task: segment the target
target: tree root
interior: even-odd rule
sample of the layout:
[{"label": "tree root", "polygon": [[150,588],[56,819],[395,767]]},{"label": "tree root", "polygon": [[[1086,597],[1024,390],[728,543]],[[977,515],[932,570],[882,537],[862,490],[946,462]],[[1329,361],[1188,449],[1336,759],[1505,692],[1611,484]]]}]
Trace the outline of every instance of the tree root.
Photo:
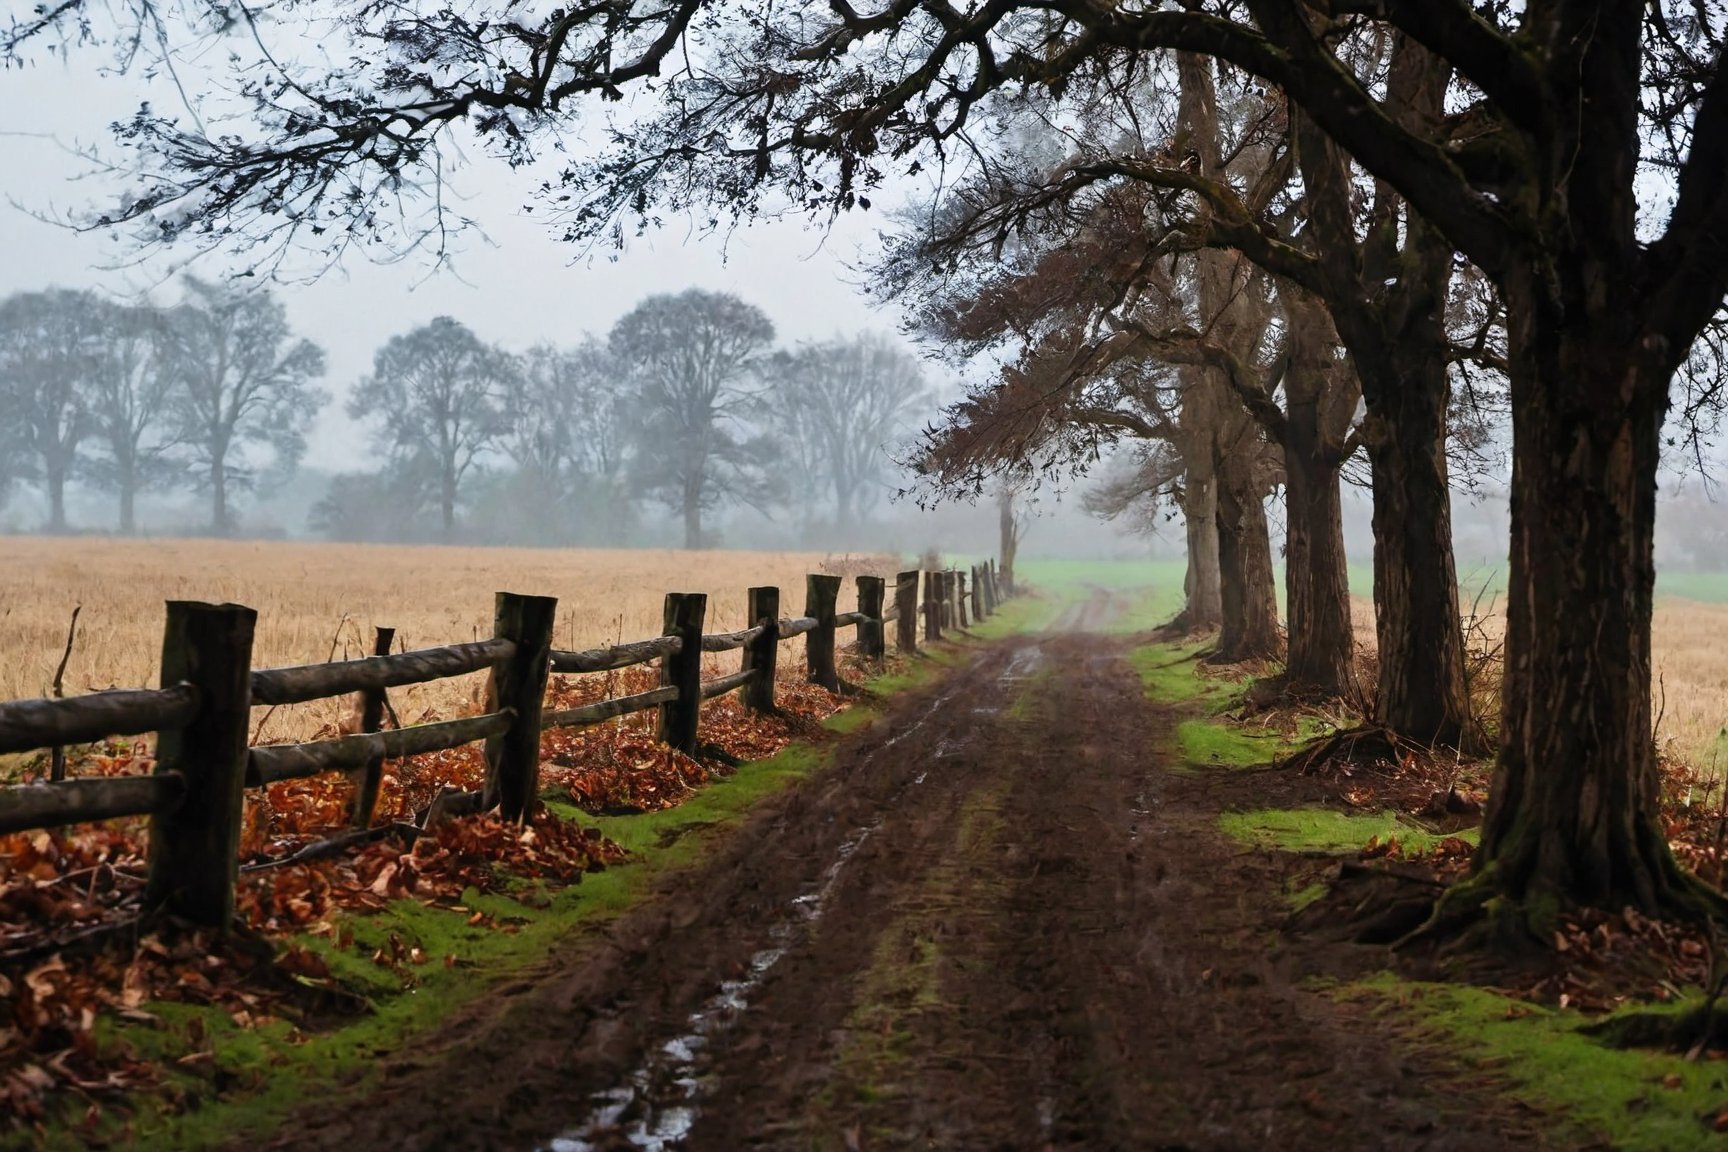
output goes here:
[{"label": "tree root", "polygon": [[1396,764],[1402,762],[1405,756],[1429,752],[1426,748],[1405,740],[1389,729],[1369,724],[1339,731],[1311,742],[1278,763],[1277,767],[1303,774],[1316,774],[1329,764],[1337,762],[1357,763],[1367,759],[1384,759]]}]

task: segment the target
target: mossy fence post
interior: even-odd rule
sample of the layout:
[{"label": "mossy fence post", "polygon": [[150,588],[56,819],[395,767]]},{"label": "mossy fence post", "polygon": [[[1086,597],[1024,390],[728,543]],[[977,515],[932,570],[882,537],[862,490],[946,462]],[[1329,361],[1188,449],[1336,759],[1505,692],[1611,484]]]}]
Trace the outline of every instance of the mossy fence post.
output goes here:
[{"label": "mossy fence post", "polygon": [[749,588],[748,593],[747,621],[749,626],[762,626],[764,631],[743,648],[741,671],[754,671],[758,674],[743,688],[743,702],[746,708],[758,713],[769,714],[775,712],[774,693],[779,645],[779,588],[771,586]]},{"label": "mossy fence post", "polygon": [[500,592],[496,597],[494,636],[514,642],[516,651],[492,667],[486,691],[486,711],[514,710],[510,726],[503,734],[486,739],[487,776],[482,803],[486,809],[496,806],[505,820],[524,821],[531,815],[537,795],[542,710],[548,676],[557,601],[553,598]]},{"label": "mossy fence post", "polygon": [[915,571],[904,571],[897,574],[896,580],[895,597],[897,613],[897,649],[903,654],[914,654],[917,649],[918,618],[917,614],[919,573]]},{"label": "mossy fence post", "polygon": [[186,682],[198,691],[197,711],[185,727],[159,732],[155,773],[178,773],[185,781],[184,798],[176,808],[151,818],[148,841],[147,905],[199,925],[228,931],[233,920],[247,763],[251,694],[251,656],[257,612],[241,605],[169,600],[161,657],[160,683],[163,688]]},{"label": "mossy fence post", "polygon": [[702,637],[706,611],[706,595],[697,593],[667,593],[664,603],[664,635],[679,637],[681,644],[679,651],[663,656],[661,662],[661,684],[679,689],[677,698],[661,704],[658,716],[658,734],[663,743],[691,755],[696,750],[701,700]]},{"label": "mossy fence post", "polygon": [[806,634],[806,660],[808,680],[837,693],[840,686],[835,657],[836,604],[842,580],[838,575],[809,574],[807,578],[805,615],[816,620],[816,626]]},{"label": "mossy fence post", "polygon": [[885,581],[882,577],[861,575],[856,578],[858,609],[865,617],[857,626],[857,645],[859,653],[864,659],[879,662],[885,657],[885,628],[882,618],[884,609]]},{"label": "mossy fence post", "polygon": [[[380,789],[384,759],[381,754],[370,758],[356,780],[352,803],[351,818],[356,827],[364,829],[370,826],[375,810]],[[361,699],[360,733],[375,733],[381,730],[386,698],[385,689],[377,688],[362,690]],[[389,656],[395,635],[395,628],[376,627],[372,656]]]},{"label": "mossy fence post", "polygon": [[954,598],[957,627],[963,630],[969,627],[968,611],[966,602],[967,594],[966,574],[957,570],[954,574],[955,588]]}]

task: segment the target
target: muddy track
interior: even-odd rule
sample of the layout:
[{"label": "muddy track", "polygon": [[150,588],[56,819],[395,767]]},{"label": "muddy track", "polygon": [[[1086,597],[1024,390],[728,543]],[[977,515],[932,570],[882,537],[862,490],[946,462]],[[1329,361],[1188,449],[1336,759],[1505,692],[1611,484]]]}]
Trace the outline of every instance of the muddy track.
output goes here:
[{"label": "muddy track", "polygon": [[[1296,988],[1268,943],[1281,918],[1277,881],[1260,854],[1241,853],[1215,835],[1216,788],[1166,771],[1160,755],[1173,718],[1145,701],[1119,641],[1071,632],[985,646],[940,684],[896,701],[882,720],[841,746],[831,766],[759,812],[694,870],[581,948],[571,962],[458,1019],[441,1039],[385,1064],[382,1087],[362,1099],[306,1109],[275,1145],[282,1148],[816,1149],[1486,1149],[1529,1146],[1527,1135],[1503,1136],[1490,1113],[1316,995]],[[1099,624],[1111,611],[1095,600],[1074,623]]]}]

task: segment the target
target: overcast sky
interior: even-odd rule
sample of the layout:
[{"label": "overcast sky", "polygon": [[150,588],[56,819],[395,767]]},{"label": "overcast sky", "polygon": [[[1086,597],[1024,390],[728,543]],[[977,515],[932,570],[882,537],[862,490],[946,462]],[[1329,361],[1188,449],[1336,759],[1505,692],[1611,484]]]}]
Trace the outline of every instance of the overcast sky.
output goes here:
[{"label": "overcast sky", "polygon": [[[537,177],[512,171],[478,150],[470,150],[468,167],[453,178],[466,214],[481,221],[493,244],[470,235],[456,259],[456,275],[429,272],[424,261],[382,267],[360,259],[308,286],[278,287],[297,330],[324,346],[330,357],[325,386],[340,396],[370,365],[372,352],[387,337],[442,314],[454,315],[486,338],[518,349],[540,340],[573,341],[585,330],[602,334],[644,295],[694,286],[731,291],[765,310],[785,342],[871,328],[893,331],[898,321],[893,312],[873,311],[851,284],[847,265],[871,250],[880,213],[852,213],[827,232],[798,223],[768,224],[722,236],[699,237],[680,227],[635,242],[615,263],[601,256],[581,261],[573,247],[554,240],[543,223],[522,212]],[[146,97],[166,110],[173,97],[137,78],[100,75],[106,55],[92,51],[0,73],[0,295],[56,285],[137,292],[162,278],[161,265],[115,269],[136,255],[105,236],[75,233],[37,219],[9,202],[45,213],[101,203],[104,186],[66,146],[106,144],[110,122],[130,115]],[[308,465],[350,470],[365,438],[337,404],[324,413],[309,442]],[[193,271],[216,277],[225,265],[206,261]]]}]

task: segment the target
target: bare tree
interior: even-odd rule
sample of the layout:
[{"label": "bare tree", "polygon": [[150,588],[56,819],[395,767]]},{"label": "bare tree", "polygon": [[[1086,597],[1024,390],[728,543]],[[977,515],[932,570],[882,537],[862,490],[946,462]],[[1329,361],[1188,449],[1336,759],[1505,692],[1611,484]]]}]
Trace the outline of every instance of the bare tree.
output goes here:
[{"label": "bare tree", "polygon": [[167,455],[175,443],[166,420],[167,408],[178,384],[173,362],[173,349],[165,315],[151,304],[104,306],[102,353],[91,382],[90,403],[96,437],[105,453],[90,462],[89,471],[94,482],[113,491],[119,500],[119,531],[129,534],[136,530],[135,504],[137,493],[170,472]]},{"label": "bare tree", "polygon": [[168,316],[174,387],[168,399],[168,414],[174,434],[192,458],[211,497],[211,533],[221,536],[233,532],[230,489],[250,486],[257,471],[256,448],[268,448],[275,466],[294,466],[304,449],[304,431],[327,396],[310,382],[324,374],[324,354],[316,344],[292,336],[283,306],[267,291],[249,291],[187,277],[185,301]]},{"label": "bare tree", "polygon": [[502,404],[506,427],[502,447],[519,468],[511,485],[553,496],[560,502],[565,538],[584,541],[617,541],[628,526],[633,499],[629,486],[630,402],[623,370],[603,341],[590,336],[574,347],[534,346],[522,358],[521,370],[510,378]]},{"label": "bare tree", "polygon": [[102,358],[105,306],[89,292],[56,289],[15,295],[0,303],[0,378],[4,379],[19,437],[33,464],[27,473],[39,477],[49,500],[49,531],[66,531],[65,489],[77,466],[79,446],[97,426],[91,410],[92,392]]},{"label": "bare tree", "polygon": [[356,386],[347,406],[351,416],[374,422],[374,442],[398,467],[406,461],[422,461],[435,487],[443,538],[453,540],[461,486],[485,454],[499,446],[507,430],[503,403],[520,369],[510,355],[478,338],[472,331],[451,317],[439,317],[420,327],[393,337],[375,355],[373,372]]},{"label": "bare tree", "polygon": [[806,493],[826,489],[832,499],[836,526],[849,526],[868,513],[884,490],[893,464],[888,445],[907,432],[912,412],[930,395],[918,360],[883,335],[869,333],[808,344],[776,357],[772,371],[771,420],[790,459],[797,461]]},{"label": "bare tree", "polygon": [[681,516],[687,549],[705,544],[702,513],[729,499],[761,507],[772,485],[748,447],[749,421],[760,404],[759,370],[775,333],[762,311],[730,294],[690,289],[679,294],[649,296],[615,324],[608,345],[632,381],[636,432],[635,475],[641,490],[656,495]]}]

